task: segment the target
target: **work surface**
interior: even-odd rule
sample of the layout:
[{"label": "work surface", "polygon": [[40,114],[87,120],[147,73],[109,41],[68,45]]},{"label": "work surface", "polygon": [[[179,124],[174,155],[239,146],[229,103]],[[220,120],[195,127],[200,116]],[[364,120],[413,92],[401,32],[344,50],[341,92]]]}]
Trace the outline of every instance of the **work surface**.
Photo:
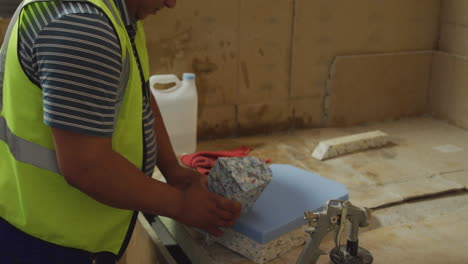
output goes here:
[{"label": "work surface", "polygon": [[[417,118],[384,123],[379,123],[347,128],[331,128],[304,130],[292,133],[218,140],[199,142],[197,149],[205,151],[234,149],[241,145],[252,147],[251,156],[271,159],[273,163],[289,164],[345,184],[350,191],[350,201],[357,206],[365,206],[373,209],[373,218],[369,227],[362,229],[359,237],[361,246],[365,247],[374,255],[375,263],[468,263],[468,193],[466,189],[468,182],[468,132],[444,122],[430,118]],[[196,233],[167,218],[160,218],[165,226],[189,257],[193,263],[245,264],[253,262],[217,244],[207,246]],[[381,148],[354,153],[324,161],[318,161],[311,157],[311,153],[321,140],[363,132],[381,130],[389,134],[391,144]],[[302,246],[270,262],[272,264],[295,263]],[[327,251],[333,246],[332,237],[328,236],[322,243],[322,248]],[[319,263],[328,263],[328,256],[320,257]]]}]

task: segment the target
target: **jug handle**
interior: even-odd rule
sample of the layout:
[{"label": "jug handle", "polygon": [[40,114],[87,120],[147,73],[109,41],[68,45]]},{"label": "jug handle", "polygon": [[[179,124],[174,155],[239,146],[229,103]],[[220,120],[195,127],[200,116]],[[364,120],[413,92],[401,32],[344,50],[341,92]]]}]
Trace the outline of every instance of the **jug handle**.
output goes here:
[{"label": "jug handle", "polygon": [[[177,76],[173,74],[165,74],[163,75],[154,75],[150,77],[149,81],[150,87],[154,92],[163,93],[167,93],[172,92],[180,87],[181,82]],[[168,89],[157,89],[153,86],[156,84],[167,84],[169,83],[176,83],[176,85]]]}]

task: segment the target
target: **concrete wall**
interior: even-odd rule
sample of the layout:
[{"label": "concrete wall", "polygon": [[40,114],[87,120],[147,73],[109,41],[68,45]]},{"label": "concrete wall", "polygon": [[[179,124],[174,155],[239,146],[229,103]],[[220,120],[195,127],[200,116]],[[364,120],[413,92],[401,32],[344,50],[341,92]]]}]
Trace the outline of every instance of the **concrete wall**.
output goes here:
[{"label": "concrete wall", "polygon": [[[175,10],[166,10],[145,20],[152,74],[196,72],[199,97],[198,133],[200,138],[208,138],[271,132],[296,128],[347,125],[363,122],[379,103],[375,98],[365,99],[379,91],[398,99],[407,89],[414,91],[403,107],[389,103],[387,108],[379,107],[380,112],[367,121],[380,120],[420,113],[424,107],[418,98],[425,98],[428,92],[421,88],[427,83],[427,69],[431,60],[417,51],[433,50],[437,45],[439,26],[440,0],[362,0],[358,1],[300,0],[269,1],[265,0],[235,0],[231,1],[200,0],[196,1],[179,1]],[[334,60],[342,56],[375,54],[381,56],[381,52],[395,54],[395,58],[384,56],[371,59],[356,57],[340,61],[351,68],[363,65],[371,72],[360,71],[362,82],[349,83],[346,79],[332,79],[350,76],[339,72],[333,75],[330,71]],[[363,111],[355,111],[353,115],[332,115],[355,107],[357,101]],[[377,82],[388,77],[388,73],[393,73],[392,77],[395,81],[381,85]],[[406,67],[403,72],[397,62],[402,60],[415,67]],[[0,19],[0,33],[6,28],[6,21]],[[400,56],[399,52],[416,52],[414,56]],[[408,71],[415,74],[414,80],[408,80]],[[334,88],[329,85],[334,81],[340,85]],[[419,102],[411,108],[412,98]],[[359,93],[351,92],[359,86]],[[336,69],[348,69],[339,65]],[[381,102],[388,97],[380,97]],[[372,76],[380,78],[367,79]],[[417,64],[422,70],[416,69]]]},{"label": "concrete wall", "polygon": [[[296,128],[330,125],[325,109],[325,103],[330,67],[336,56],[429,50],[436,49],[438,37],[440,6],[440,0],[365,0],[357,1],[301,0],[270,1],[264,0],[242,0],[228,1],[201,0],[197,1],[179,1],[176,10],[166,10],[145,21],[152,64],[151,74],[194,72],[199,76],[197,81],[200,105],[198,131],[201,138],[260,133]],[[427,84],[427,76],[419,81]],[[416,96],[426,97],[427,91]]]},{"label": "concrete wall", "polygon": [[325,126],[343,126],[359,124],[376,121],[390,120],[410,116],[422,115],[428,111],[428,90],[431,79],[431,68],[434,51],[403,52],[383,54],[343,56],[336,57],[329,75],[323,112]]},{"label": "concrete wall", "polygon": [[468,29],[468,1],[462,0],[442,0],[440,44],[440,52],[435,53],[432,74],[432,83],[430,91],[430,105],[434,115],[438,117],[446,119],[468,130]]}]

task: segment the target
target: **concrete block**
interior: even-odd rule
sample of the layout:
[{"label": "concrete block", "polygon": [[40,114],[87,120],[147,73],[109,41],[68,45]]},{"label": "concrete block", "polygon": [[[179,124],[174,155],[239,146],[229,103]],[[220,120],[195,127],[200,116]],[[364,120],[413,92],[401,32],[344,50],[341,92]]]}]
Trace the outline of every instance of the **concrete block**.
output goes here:
[{"label": "concrete block", "polygon": [[232,136],[236,126],[235,122],[236,118],[235,117],[236,113],[235,106],[231,105],[200,105],[199,108],[198,120],[197,133],[199,139],[209,139],[223,137],[227,137]]},{"label": "concrete block", "polygon": [[293,1],[244,0],[240,0],[239,39],[239,50],[240,54],[238,69],[238,79],[239,89],[236,101],[239,104],[256,103],[265,103],[275,101],[287,101],[289,80],[292,25],[292,15]]},{"label": "concrete block", "polygon": [[380,147],[388,144],[388,135],[381,131],[373,131],[371,132],[361,133],[342,137],[334,138],[322,141],[317,146],[312,154],[313,157],[319,160],[323,160],[367,149]]},{"label": "concrete block", "polygon": [[213,0],[202,0],[197,2],[189,1],[181,1],[174,10],[165,10],[144,20],[145,24],[152,74],[193,72],[197,73],[197,85],[200,104],[216,105],[229,103],[236,99],[238,54],[238,4],[235,0],[223,3]]},{"label": "concrete block", "polygon": [[329,96],[326,100],[327,125],[352,125],[366,122],[388,120],[425,113],[427,109],[427,97],[429,86],[432,58],[432,52],[411,52],[407,53],[400,53],[377,55],[349,56],[337,57],[331,70],[328,91]]},{"label": "concrete block", "polygon": [[283,131],[292,127],[293,120],[292,109],[291,105],[287,102],[277,102],[279,103],[265,104],[251,104],[239,105],[237,114],[238,122],[238,135],[249,135],[270,133],[276,131]]},{"label": "concrete block", "polygon": [[454,53],[464,56],[468,56],[468,26],[466,26],[459,24],[444,23],[441,27],[440,50],[445,52]]}]

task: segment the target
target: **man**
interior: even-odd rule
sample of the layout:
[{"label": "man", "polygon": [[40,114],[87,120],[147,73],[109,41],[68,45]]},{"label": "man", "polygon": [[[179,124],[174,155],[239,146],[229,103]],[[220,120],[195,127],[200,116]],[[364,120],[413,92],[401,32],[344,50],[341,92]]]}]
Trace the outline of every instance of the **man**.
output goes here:
[{"label": "man", "polygon": [[[124,252],[134,226],[137,211],[170,217],[181,222],[204,230],[214,235],[222,235],[220,228],[232,226],[240,213],[240,204],[207,192],[205,177],[191,170],[180,167],[173,151],[158,108],[148,89],[148,59],[141,19],[166,7],[173,8],[177,0],[73,0],[49,1],[24,0],[12,20],[3,44],[0,62],[0,263],[114,263]],[[156,164],[167,180],[167,184],[151,179]]]}]

